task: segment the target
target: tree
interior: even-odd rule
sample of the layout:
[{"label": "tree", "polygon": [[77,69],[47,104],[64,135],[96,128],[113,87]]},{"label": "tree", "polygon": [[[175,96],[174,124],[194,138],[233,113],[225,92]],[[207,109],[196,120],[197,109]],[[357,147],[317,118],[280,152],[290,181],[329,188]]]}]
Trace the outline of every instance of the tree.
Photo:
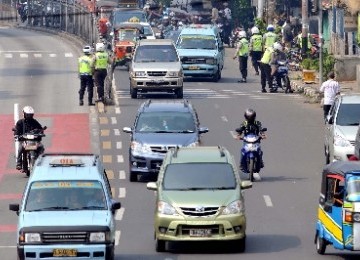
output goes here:
[{"label": "tree", "polygon": [[276,2],[278,1],[275,0],[268,0],[267,9],[267,24],[272,24],[274,23],[275,13]]}]

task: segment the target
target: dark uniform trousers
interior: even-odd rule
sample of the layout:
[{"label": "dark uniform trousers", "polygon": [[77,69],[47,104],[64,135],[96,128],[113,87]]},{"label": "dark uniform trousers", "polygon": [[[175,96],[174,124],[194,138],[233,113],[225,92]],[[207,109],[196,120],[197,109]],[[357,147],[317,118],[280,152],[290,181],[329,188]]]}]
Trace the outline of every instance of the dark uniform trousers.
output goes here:
[{"label": "dark uniform trousers", "polygon": [[239,69],[241,73],[242,78],[245,79],[247,78],[247,66],[248,56],[238,56],[239,64]]},{"label": "dark uniform trousers", "polygon": [[263,53],[264,52],[258,51],[252,51],[251,54],[252,63],[256,73],[259,73],[260,65],[260,61],[262,57]]},{"label": "dark uniform trousers", "polygon": [[89,104],[92,103],[93,97],[93,79],[91,75],[80,75],[80,84],[79,97],[80,101],[82,101],[84,97],[85,91],[87,88],[88,96],[88,100]]},{"label": "dark uniform trousers", "polygon": [[103,99],[104,97],[104,85],[105,79],[107,75],[107,70],[105,69],[97,69],[99,70],[95,70],[94,75],[95,87],[96,85],[97,89],[98,99]]},{"label": "dark uniform trousers", "polygon": [[261,77],[261,86],[263,90],[266,89],[266,81],[268,84],[268,86],[271,91],[273,83],[272,80],[273,80],[271,74],[271,66],[268,64],[260,63]]}]

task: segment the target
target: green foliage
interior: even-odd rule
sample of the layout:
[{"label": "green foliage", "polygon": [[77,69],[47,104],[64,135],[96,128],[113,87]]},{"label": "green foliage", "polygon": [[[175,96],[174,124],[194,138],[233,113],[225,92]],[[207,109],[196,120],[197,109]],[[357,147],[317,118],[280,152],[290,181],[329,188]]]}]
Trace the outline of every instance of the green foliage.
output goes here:
[{"label": "green foliage", "polygon": [[230,1],[231,4],[232,16],[235,23],[234,26],[243,26],[246,30],[251,26],[254,24],[252,12],[253,10],[250,4],[250,1],[246,0],[236,0],[234,1]]},{"label": "green foliage", "polygon": [[333,70],[336,62],[333,56],[326,51],[324,51],[323,54],[323,77],[326,78],[329,72]]},{"label": "green foliage", "polygon": [[264,20],[259,18],[255,18],[255,26],[257,26],[260,31],[260,32],[263,36],[264,33],[266,33],[266,26],[267,26],[265,21]]},{"label": "green foliage", "polygon": [[301,65],[302,69],[309,70],[314,70],[318,71],[319,69],[319,61],[318,59],[306,58],[302,60]]}]

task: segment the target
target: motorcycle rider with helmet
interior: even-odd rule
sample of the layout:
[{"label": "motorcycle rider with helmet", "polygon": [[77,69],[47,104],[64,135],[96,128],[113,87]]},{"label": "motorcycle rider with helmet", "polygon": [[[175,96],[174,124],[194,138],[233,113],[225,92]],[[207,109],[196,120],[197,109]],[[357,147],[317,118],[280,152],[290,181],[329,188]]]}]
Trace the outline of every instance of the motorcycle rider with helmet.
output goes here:
[{"label": "motorcycle rider with helmet", "polygon": [[[244,136],[251,134],[258,135],[256,136],[261,136],[261,139],[266,139],[266,136],[264,132],[262,132],[262,125],[260,121],[256,120],[256,111],[250,108],[249,108],[245,110],[244,114],[245,120],[241,123],[240,127],[235,129],[235,130],[237,134],[235,138],[235,139],[240,140],[242,140]],[[259,156],[260,156],[261,168],[265,167],[264,166],[263,157],[263,153],[261,150]],[[243,161],[242,155],[240,152],[240,166],[241,168],[243,164],[242,159]],[[254,172],[254,177],[260,180],[260,176],[256,173],[256,175]]]},{"label": "motorcycle rider with helmet", "polygon": [[[23,118],[18,120],[13,130],[14,130],[14,136],[20,136],[26,133],[28,133],[35,130],[43,131],[44,129],[40,123],[34,118],[34,109],[30,106],[25,106],[22,111],[23,113]],[[17,171],[22,169],[22,155],[24,151],[23,146],[19,144],[17,158],[16,167]],[[40,154],[44,152],[44,148],[42,144],[41,143],[37,151],[37,154]],[[41,138],[40,136],[37,140],[37,141],[41,142]],[[21,141],[23,140],[18,140]]]},{"label": "motorcycle rider with helmet", "polygon": [[[270,64],[271,68],[271,76],[272,78],[275,77],[278,86],[281,86],[281,79],[278,74],[277,72],[279,65],[278,61],[285,61],[287,60],[287,56],[286,55],[283,51],[283,47],[281,43],[277,42],[275,42],[273,46],[273,50],[274,50],[271,56]],[[270,92],[274,92],[278,89],[276,87],[271,89],[270,88]],[[292,91],[291,89],[286,91],[292,93]]]}]

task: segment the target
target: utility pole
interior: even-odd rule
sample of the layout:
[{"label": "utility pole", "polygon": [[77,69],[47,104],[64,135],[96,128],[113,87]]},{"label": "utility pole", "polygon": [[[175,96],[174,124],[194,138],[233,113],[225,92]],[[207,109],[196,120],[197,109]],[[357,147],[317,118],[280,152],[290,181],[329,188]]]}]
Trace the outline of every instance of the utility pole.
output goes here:
[{"label": "utility pole", "polygon": [[302,56],[305,57],[307,56],[308,35],[309,27],[308,7],[308,0],[302,0],[302,51]]},{"label": "utility pole", "polygon": [[323,82],[323,32],[322,27],[323,19],[323,15],[322,0],[318,0],[319,19],[319,30],[318,28],[319,34],[319,41],[320,39],[319,46],[319,84],[321,85]]},{"label": "utility pole", "polygon": [[257,14],[257,18],[262,19],[263,17],[264,4],[264,0],[258,0],[258,7]]}]

